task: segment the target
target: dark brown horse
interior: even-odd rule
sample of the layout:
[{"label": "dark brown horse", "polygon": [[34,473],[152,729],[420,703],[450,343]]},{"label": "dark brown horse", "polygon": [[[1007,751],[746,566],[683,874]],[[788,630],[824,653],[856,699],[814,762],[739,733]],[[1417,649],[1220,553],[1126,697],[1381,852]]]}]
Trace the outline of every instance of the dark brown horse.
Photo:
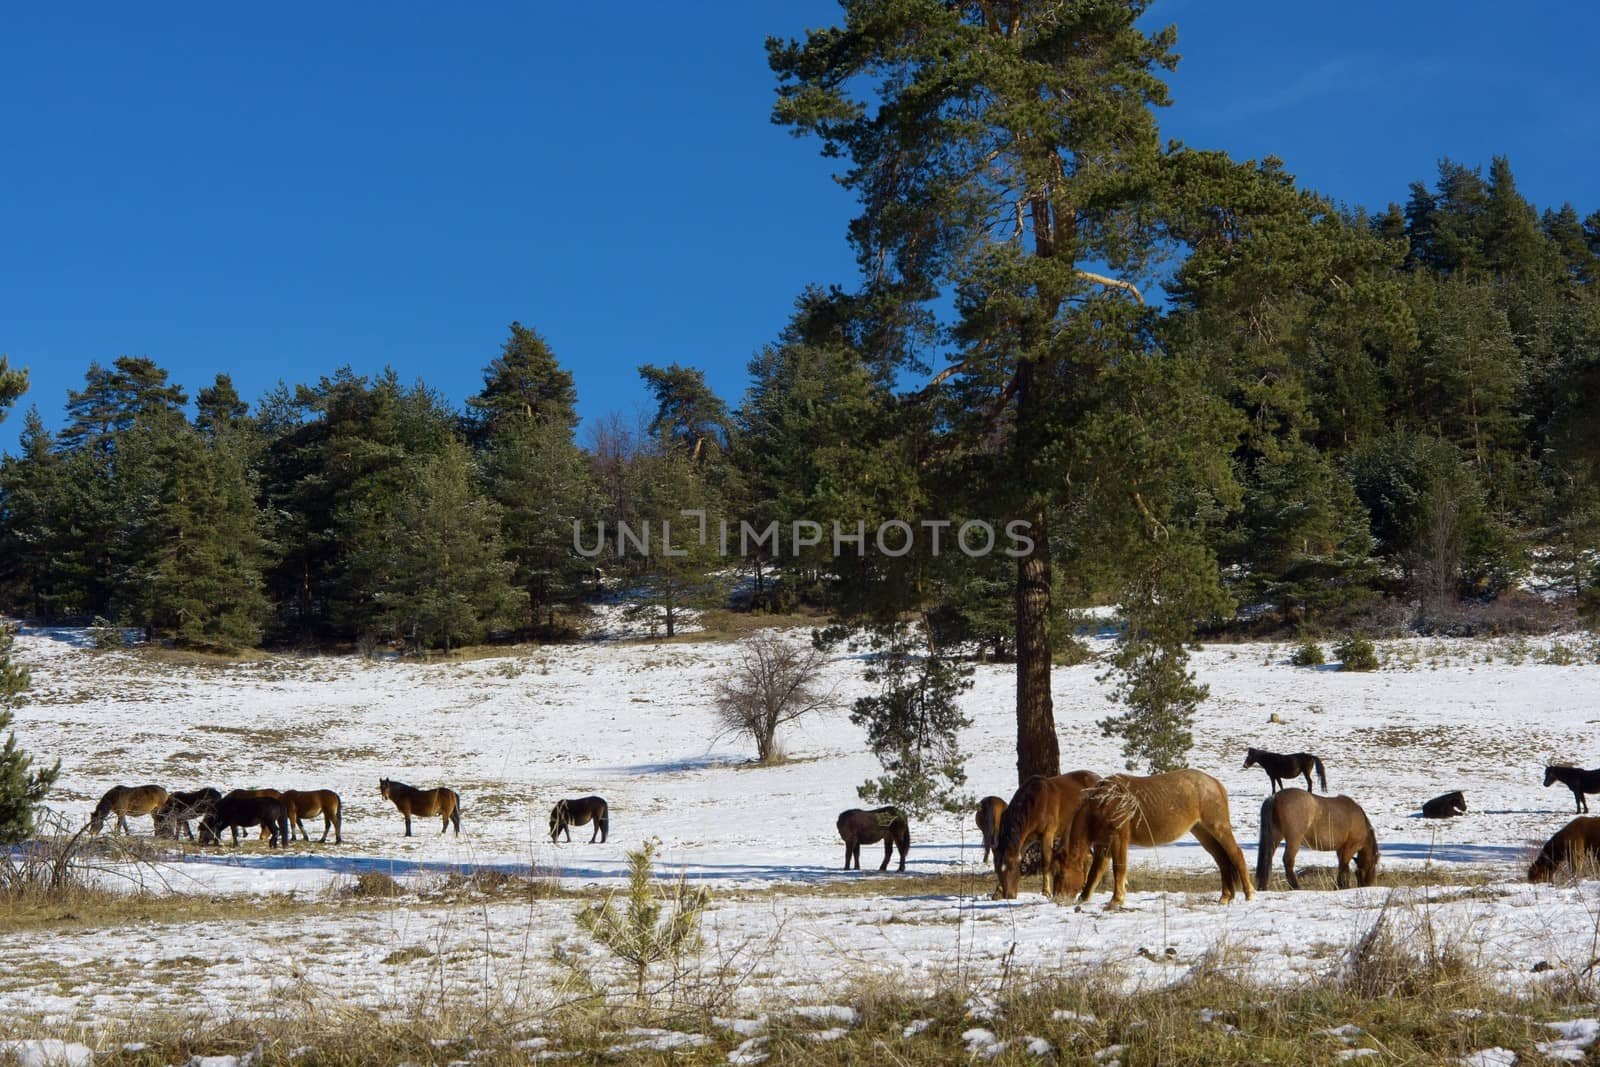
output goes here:
[{"label": "dark brown horse", "polygon": [[287,848],[290,838],[288,808],[281,796],[262,795],[269,791],[234,790],[221,798],[210,812],[205,815],[200,824],[200,840],[202,844],[221,843],[220,832],[225,828],[231,831],[233,843],[237,848],[240,842],[239,828],[258,826],[268,833],[268,846]]},{"label": "dark brown horse", "polygon": [[1349,885],[1349,863],[1355,858],[1358,886],[1368,887],[1374,884],[1379,858],[1379,846],[1369,820],[1360,805],[1347,796],[1321,797],[1297,788],[1288,788],[1274,794],[1263,802],[1255,888],[1262,891],[1268,887],[1272,859],[1279,842],[1284,844],[1284,867],[1290,889],[1299,890],[1294,860],[1300,847],[1337,853],[1339,865],[1336,884],[1341,890]]},{"label": "dark brown horse", "polygon": [[1462,791],[1454,791],[1431,799],[1422,805],[1422,817],[1432,819],[1449,818],[1466,813],[1468,809]]},{"label": "dark brown horse", "polygon": [[455,835],[459,836],[459,798],[453,790],[445,787],[424,790],[396,781],[383,778],[380,782],[380,795],[392,802],[403,816],[405,824],[405,836],[412,836],[412,815],[423,817],[438,815],[442,820],[441,835],[454,825]]},{"label": "dark brown horse", "polygon": [[209,787],[191,791],[175,791],[170,793],[167,800],[154,812],[159,835],[176,838],[187,836],[191,841],[196,839],[190,825],[190,821],[199,821],[214,808],[222,795],[217,789]]},{"label": "dark brown horse", "polygon": [[885,848],[884,859],[878,871],[886,870],[893,852],[897,846],[900,856],[898,870],[904,872],[907,853],[910,847],[909,826],[906,817],[894,807],[886,806],[871,810],[849,809],[840,814],[836,823],[839,834],[846,846],[845,869],[850,870],[853,860],[855,869],[860,870],[860,851],[863,844],[870,845],[882,840]]},{"label": "dark brown horse", "polygon": [[1544,786],[1548,787],[1558,781],[1567,786],[1573,792],[1577,813],[1587,813],[1589,809],[1584,795],[1600,793],[1600,769],[1590,770],[1564,765],[1551,765],[1546,767]]},{"label": "dark brown horse", "polygon": [[302,838],[309,842],[309,836],[303,824],[303,818],[320,816],[324,817],[324,831],[318,843],[325,843],[330,830],[334,833],[336,844],[342,843],[342,807],[339,795],[330,789],[315,790],[284,790],[281,796],[288,808],[288,817],[292,827],[297,828]]},{"label": "dark brown horse", "polygon": [[607,840],[609,831],[609,817],[607,801],[602,797],[592,795],[579,798],[559,800],[552,808],[549,819],[550,836],[553,844],[564,831],[567,841],[571,842],[570,825],[582,826],[594,821],[595,827],[590,843],[595,843],[597,838],[602,844]]},{"label": "dark brown horse", "polygon": [[1002,816],[1007,806],[1006,801],[1000,797],[991,795],[983,798],[979,803],[976,814],[976,824],[980,832],[984,851],[981,862],[987,864],[994,849]]},{"label": "dark brown horse", "polygon": [[[169,799],[166,788],[154,784],[139,786],[116,786],[107,791],[91,814],[89,830],[93,834],[101,833],[108,815],[115,814],[115,828],[125,833],[130,833],[126,816],[156,815],[157,811]],[[156,833],[160,832],[160,819],[153,820]]]},{"label": "dark brown horse", "polygon": [[1073,820],[1062,865],[1063,890],[1085,902],[1103,875],[1108,858],[1113,864],[1114,886],[1110,907],[1120,907],[1125,899],[1127,852],[1130,843],[1145,847],[1169,843],[1190,832],[1217,863],[1222,882],[1221,901],[1230,901],[1240,887],[1248,900],[1255,895],[1245,862],[1232,832],[1227,793],[1219,781],[1200,771],[1185,769],[1144,777],[1116,774],[1085,791]]},{"label": "dark brown horse", "polygon": [[1564,866],[1577,870],[1600,860],[1600,817],[1579,817],[1572,820],[1548,840],[1529,869],[1528,878],[1530,882],[1552,882],[1557,869]]},{"label": "dark brown horse", "polygon": [[1093,771],[1080,770],[1057,776],[1032,776],[1019,787],[1005,808],[997,832],[993,858],[997,884],[996,899],[1016,899],[1024,851],[1030,841],[1037,840],[1040,850],[1044,895],[1053,895],[1059,873],[1055,862],[1066,843],[1067,833],[1085,790],[1102,780]]},{"label": "dark brown horse", "polygon": [[1328,790],[1323,764],[1317,756],[1305,752],[1285,755],[1249,747],[1243,766],[1243,770],[1253,766],[1260,766],[1268,773],[1274,793],[1283,788],[1282,781],[1304,775],[1307,792],[1312,790],[1312,772],[1314,768],[1324,793]]}]

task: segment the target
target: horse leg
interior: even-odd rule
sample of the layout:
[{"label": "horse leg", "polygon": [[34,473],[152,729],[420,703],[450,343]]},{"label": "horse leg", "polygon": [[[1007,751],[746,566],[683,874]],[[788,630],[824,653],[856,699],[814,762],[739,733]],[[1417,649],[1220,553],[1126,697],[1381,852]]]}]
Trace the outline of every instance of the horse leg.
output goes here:
[{"label": "horse leg", "polygon": [[596,818],[595,823],[594,830],[591,837],[591,844],[596,843],[600,834],[600,822]]},{"label": "horse leg", "polygon": [[1109,852],[1102,846],[1097,846],[1091,850],[1092,858],[1085,879],[1084,888],[1080,895],[1080,901],[1087,901],[1098,888],[1099,883],[1103,881],[1107,863],[1109,859]]},{"label": "horse leg", "polygon": [[1306,781],[1306,787],[1308,792],[1314,792],[1311,768],[1307,767],[1302,769],[1302,773]]},{"label": "horse leg", "polygon": [[893,854],[894,842],[892,834],[887,834],[884,838],[884,857],[879,869],[880,872],[886,871]]},{"label": "horse leg", "polygon": [[1341,890],[1349,888],[1350,876],[1349,865],[1355,850],[1347,845],[1339,848],[1337,855],[1339,864],[1336,879],[1336,887]]},{"label": "horse leg", "polygon": [[1130,833],[1116,833],[1111,844],[1113,875],[1113,895],[1107,909],[1114,909],[1123,907],[1125,900],[1127,869],[1127,855]]},{"label": "horse leg", "polygon": [[1300,890],[1295,870],[1295,861],[1300,843],[1294,836],[1286,838],[1284,848],[1284,864],[1286,877],[1292,890]]},{"label": "horse leg", "polygon": [[1237,876],[1225,849],[1220,841],[1203,827],[1196,825],[1191,832],[1204,850],[1212,857],[1218,868],[1222,886],[1221,902],[1231,901],[1235,894],[1235,883]]},{"label": "horse leg", "polygon": [[412,836],[412,822],[410,812],[404,813],[405,829],[405,836],[408,837]]}]

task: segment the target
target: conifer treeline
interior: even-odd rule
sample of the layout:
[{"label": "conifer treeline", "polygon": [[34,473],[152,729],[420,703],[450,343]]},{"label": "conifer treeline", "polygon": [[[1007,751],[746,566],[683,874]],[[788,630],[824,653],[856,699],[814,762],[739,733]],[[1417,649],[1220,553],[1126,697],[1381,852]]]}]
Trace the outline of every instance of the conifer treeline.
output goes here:
[{"label": "conifer treeline", "polygon": [[[575,606],[596,592],[595,563],[631,587],[641,610],[671,632],[684,608],[722,602],[739,567],[752,605],[781,609],[803,601],[857,618],[921,614],[935,640],[1011,655],[1015,562],[949,551],[953,531],[966,517],[1005,521],[982,504],[1007,495],[978,458],[987,445],[959,405],[917,403],[889,353],[907,328],[863,296],[821,289],[804,294],[786,331],[751,361],[749,391],[732,411],[691,367],[642,367],[657,415],[646,429],[606,419],[579,445],[573,380],[536,332],[517,324],[462,411],[425,386],[341,370],[312,384],[276,388],[249,411],[224,373],[190,399],[150,358],[92,364],[56,435],[30,410],[17,452],[0,462],[0,610],[45,618],[107,617],[194,646],[400,642],[445,648],[492,634],[560,636]],[[1539,213],[1518,193],[1509,163],[1497,157],[1486,173],[1450,162],[1383,213],[1341,212],[1297,189],[1270,161],[1255,172],[1248,219],[1200,218],[1165,308],[1150,321],[1153,350],[1189,357],[1135,384],[1169,411],[1233,442],[1227,491],[1193,491],[1175,473],[1158,526],[1178,513],[1197,534],[1186,550],[1219,566],[1233,599],[1301,617],[1382,593],[1419,602],[1428,616],[1446,616],[1462,597],[1492,595],[1535,566],[1580,595],[1592,589],[1600,516],[1600,212],[1583,217],[1570,205]],[[1064,494],[1050,520],[1060,605],[1079,603],[1172,567],[1091,520]],[[674,538],[686,555],[589,559],[575,551],[573,527],[691,525],[682,512],[787,531],[778,554],[768,546],[733,564],[693,537]],[[872,530],[889,519],[951,521],[943,551],[833,553],[831,525]],[[820,544],[795,549],[787,532],[795,521],[822,524]],[[1185,472],[1182,433],[1161,438],[1173,471]],[[1192,611],[1226,612],[1214,595],[1195,593]],[[1127,472],[1079,468],[1069,477],[1116,479]],[[1140,432],[1121,423],[1096,432]]]}]

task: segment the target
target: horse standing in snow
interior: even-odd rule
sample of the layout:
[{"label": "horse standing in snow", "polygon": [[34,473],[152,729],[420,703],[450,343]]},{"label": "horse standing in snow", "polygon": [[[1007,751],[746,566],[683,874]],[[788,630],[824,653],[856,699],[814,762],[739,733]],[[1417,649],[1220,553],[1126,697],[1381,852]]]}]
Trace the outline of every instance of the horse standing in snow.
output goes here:
[{"label": "horse standing in snow", "polygon": [[1312,771],[1315,770],[1323,792],[1328,790],[1323,764],[1317,756],[1305,752],[1286,755],[1249,747],[1242,769],[1247,769],[1252,766],[1259,766],[1268,773],[1274,794],[1283,787],[1283,780],[1304,776],[1308,793],[1312,789]]},{"label": "horse standing in snow", "polygon": [[582,826],[594,821],[595,827],[590,843],[605,843],[609,830],[609,814],[607,801],[599,796],[592,795],[579,798],[559,800],[551,810],[549,821],[550,836],[553,844],[564,831],[567,841],[571,842],[570,825]]},{"label": "horse standing in snow", "polygon": [[1551,765],[1546,767],[1544,786],[1548,787],[1558,781],[1567,786],[1573,792],[1577,813],[1587,813],[1589,809],[1584,795],[1600,793],[1600,769],[1590,770],[1564,765]]},{"label": "horse standing in snow", "polygon": [[1568,866],[1575,870],[1582,870],[1600,859],[1600,817],[1578,817],[1571,821],[1548,840],[1528,871],[1529,882],[1549,882],[1553,880],[1557,867]]},{"label": "horse standing in snow", "polygon": [[870,810],[848,809],[839,815],[836,824],[840,836],[846,845],[845,869],[850,870],[853,860],[855,869],[860,870],[860,852],[862,844],[871,845],[883,840],[885,849],[884,859],[878,870],[886,870],[894,849],[898,847],[900,857],[898,870],[903,872],[910,843],[908,822],[905,816],[891,805]]},{"label": "horse standing in snow", "polygon": [[1360,805],[1347,796],[1321,797],[1297,788],[1288,788],[1271,795],[1262,804],[1256,885],[1257,890],[1267,890],[1272,859],[1279,842],[1284,844],[1284,867],[1290,889],[1300,889],[1295,869],[1295,858],[1300,847],[1337,853],[1339,863],[1336,884],[1341,890],[1349,885],[1349,863],[1355,859],[1358,886],[1368,887],[1374,884],[1379,858],[1379,846],[1369,820]]},{"label": "horse standing in snow", "polygon": [[157,813],[161,806],[167,802],[169,795],[166,789],[158,785],[130,786],[118,785],[107,791],[95,808],[91,816],[89,829],[91,834],[100,834],[108,815],[115,815],[115,828],[126,834],[130,832],[127,821],[129,815],[140,816],[148,814],[154,816],[155,830],[160,833],[161,821]]},{"label": "horse standing in snow", "polygon": [[981,862],[987,864],[994,848],[1003,814],[1007,806],[1006,801],[997,796],[986,796],[979,803],[976,814],[976,824],[980,832],[984,851]]},{"label": "horse standing in snow", "polygon": [[1043,892],[1048,896],[1059,890],[1059,859],[1066,846],[1068,831],[1085,790],[1102,781],[1093,771],[1081,770],[1058,776],[1032,776],[1019,787],[1005,808],[996,837],[994,864],[997,881],[996,899],[1016,899],[1025,852],[1030,842],[1038,842],[1043,877]]},{"label": "horse standing in snow", "polygon": [[455,834],[459,837],[459,798],[453,790],[445,787],[423,790],[404,783],[383,778],[380,782],[380,793],[386,799],[391,801],[402,815],[405,823],[405,836],[412,836],[412,815],[423,817],[438,815],[442,818],[441,835],[454,826]]}]

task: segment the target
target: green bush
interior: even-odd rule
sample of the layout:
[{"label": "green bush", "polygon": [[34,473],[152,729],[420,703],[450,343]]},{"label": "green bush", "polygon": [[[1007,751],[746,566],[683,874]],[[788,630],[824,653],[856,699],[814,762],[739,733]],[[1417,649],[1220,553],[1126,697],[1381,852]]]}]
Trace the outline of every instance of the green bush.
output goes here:
[{"label": "green bush", "polygon": [[1378,670],[1379,664],[1375,646],[1370,639],[1362,635],[1351,635],[1333,649],[1340,660],[1340,671],[1369,671]]},{"label": "green bush", "polygon": [[1296,648],[1291,657],[1291,663],[1296,666],[1305,667],[1322,666],[1326,661],[1325,656],[1319,644],[1312,641],[1306,641]]}]

